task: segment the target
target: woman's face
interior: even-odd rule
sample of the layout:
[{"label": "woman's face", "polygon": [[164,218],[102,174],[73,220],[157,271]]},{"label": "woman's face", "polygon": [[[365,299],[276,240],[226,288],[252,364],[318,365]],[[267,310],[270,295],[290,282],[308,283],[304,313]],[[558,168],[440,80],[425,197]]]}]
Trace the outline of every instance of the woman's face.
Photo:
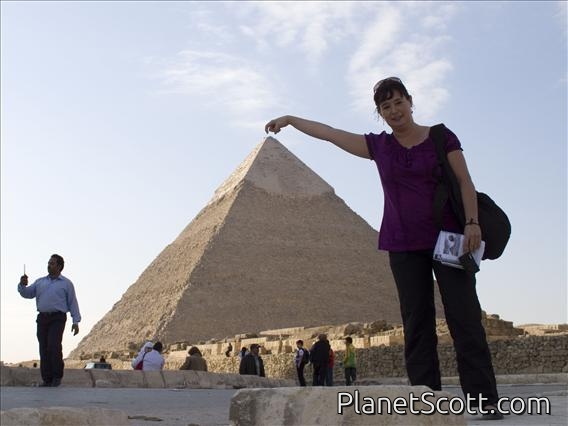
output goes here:
[{"label": "woman's face", "polygon": [[412,115],[412,101],[403,96],[399,91],[395,91],[390,99],[383,101],[379,106],[379,113],[391,128],[395,129],[410,123],[413,122]]}]

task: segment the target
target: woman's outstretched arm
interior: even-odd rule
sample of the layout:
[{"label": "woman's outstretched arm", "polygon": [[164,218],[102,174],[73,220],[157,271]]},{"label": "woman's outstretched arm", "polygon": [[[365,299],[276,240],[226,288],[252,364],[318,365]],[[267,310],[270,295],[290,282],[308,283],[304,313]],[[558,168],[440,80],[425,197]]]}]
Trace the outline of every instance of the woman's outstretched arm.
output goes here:
[{"label": "woman's outstretched arm", "polygon": [[277,133],[283,128],[289,125],[306,134],[315,138],[328,141],[334,144],[340,148],[354,155],[364,158],[370,158],[364,135],[352,133],[342,130],[334,128],[325,124],[314,121],[308,120],[298,117],[287,115],[272,120],[265,125],[265,132]]}]

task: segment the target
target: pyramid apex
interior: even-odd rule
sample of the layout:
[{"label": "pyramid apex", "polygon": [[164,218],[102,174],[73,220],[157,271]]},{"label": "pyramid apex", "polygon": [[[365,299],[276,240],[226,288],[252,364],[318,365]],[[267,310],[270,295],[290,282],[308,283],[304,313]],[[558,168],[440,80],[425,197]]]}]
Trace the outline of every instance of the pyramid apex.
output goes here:
[{"label": "pyramid apex", "polygon": [[235,170],[229,177],[216,191],[211,203],[222,197],[236,188],[244,181],[271,194],[275,194],[299,196],[311,196],[322,195],[326,193],[334,193],[333,188],[274,137],[268,136],[259,143],[241,164]]},{"label": "pyramid apex", "polygon": [[266,136],[263,142],[266,143],[266,142],[273,143],[281,144],[277,139],[271,136]]}]

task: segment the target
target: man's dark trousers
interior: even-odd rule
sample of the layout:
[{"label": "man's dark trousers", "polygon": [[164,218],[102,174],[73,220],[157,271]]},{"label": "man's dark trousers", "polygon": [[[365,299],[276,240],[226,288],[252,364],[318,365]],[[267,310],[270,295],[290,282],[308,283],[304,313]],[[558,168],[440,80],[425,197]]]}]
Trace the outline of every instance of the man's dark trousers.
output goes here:
[{"label": "man's dark trousers", "polygon": [[325,381],[327,374],[327,363],[324,364],[320,363],[312,363],[313,369],[313,386],[325,386]]},{"label": "man's dark trousers", "polygon": [[456,352],[460,381],[464,394],[470,394],[472,400],[476,402],[480,393],[485,398],[484,405],[497,403],[498,398],[495,377],[490,353],[481,319],[481,310],[475,287],[475,276],[466,274],[463,270],[447,266],[432,260],[432,250],[393,252],[389,254],[391,267],[398,290],[405,335],[405,358],[407,371],[411,385],[425,385],[435,390],[441,390],[441,381],[437,348],[436,324],[434,300],[433,269],[437,280],[444,307],[445,315]]},{"label": "man's dark trousers", "polygon": [[40,368],[43,381],[47,384],[51,384],[55,379],[60,381],[63,376],[64,364],[62,350],[62,339],[67,317],[66,313],[60,312],[54,312],[52,313],[39,313],[37,317],[37,337],[39,342],[40,356]]}]

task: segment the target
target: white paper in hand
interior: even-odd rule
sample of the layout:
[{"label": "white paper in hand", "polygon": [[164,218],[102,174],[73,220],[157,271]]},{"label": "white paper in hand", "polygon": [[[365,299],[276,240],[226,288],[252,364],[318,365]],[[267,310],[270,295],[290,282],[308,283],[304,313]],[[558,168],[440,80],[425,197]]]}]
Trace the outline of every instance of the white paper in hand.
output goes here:
[{"label": "white paper in hand", "polygon": [[[459,259],[464,253],[463,248],[463,243],[464,235],[462,234],[445,231],[441,231],[438,238],[434,251],[433,258],[443,264],[457,268],[464,269]],[[472,253],[474,259],[479,268],[485,247],[485,242],[481,241],[480,247]]]}]

